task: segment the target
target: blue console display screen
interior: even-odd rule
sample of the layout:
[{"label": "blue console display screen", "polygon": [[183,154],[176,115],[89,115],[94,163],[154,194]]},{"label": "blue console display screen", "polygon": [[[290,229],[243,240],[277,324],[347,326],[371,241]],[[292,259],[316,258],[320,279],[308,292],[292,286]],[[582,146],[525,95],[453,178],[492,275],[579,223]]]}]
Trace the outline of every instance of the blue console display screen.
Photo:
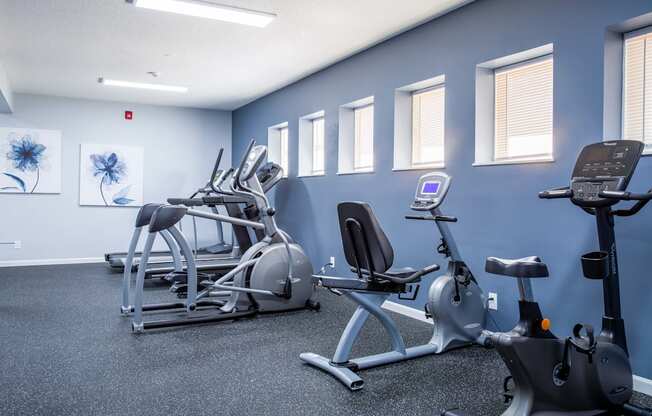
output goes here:
[{"label": "blue console display screen", "polygon": [[432,195],[437,193],[440,187],[440,182],[425,182],[423,185],[421,193],[423,194],[427,194]]}]

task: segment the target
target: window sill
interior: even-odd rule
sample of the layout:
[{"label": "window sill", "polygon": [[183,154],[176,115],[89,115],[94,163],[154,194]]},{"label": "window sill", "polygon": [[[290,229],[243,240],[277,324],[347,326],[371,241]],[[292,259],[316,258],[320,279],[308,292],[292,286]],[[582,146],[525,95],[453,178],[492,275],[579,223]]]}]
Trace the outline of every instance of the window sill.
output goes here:
[{"label": "window sill", "polygon": [[433,163],[435,164],[422,165],[407,167],[396,168],[396,167],[391,170],[393,171],[413,171],[424,170],[437,169],[441,169],[445,168],[445,163]]},{"label": "window sill", "polygon": [[376,172],[373,170],[366,170],[364,171],[357,171],[341,172],[337,172],[337,175],[347,175],[366,174],[372,174]]},{"label": "window sill", "polygon": [[552,158],[532,159],[523,159],[505,160],[497,161],[477,162],[477,161],[472,164],[473,167],[484,166],[509,165],[524,164],[554,163],[556,159]]},{"label": "window sill", "polygon": [[327,175],[324,173],[322,174],[309,174],[299,175],[296,177],[301,178],[320,177],[323,177]]}]

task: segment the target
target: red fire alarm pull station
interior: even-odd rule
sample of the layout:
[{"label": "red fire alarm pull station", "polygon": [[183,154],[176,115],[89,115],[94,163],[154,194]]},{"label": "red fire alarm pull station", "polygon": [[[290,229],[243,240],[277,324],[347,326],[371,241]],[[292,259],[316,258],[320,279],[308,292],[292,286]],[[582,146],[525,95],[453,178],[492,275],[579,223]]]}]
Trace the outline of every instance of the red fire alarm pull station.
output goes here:
[{"label": "red fire alarm pull station", "polygon": [[132,120],[133,118],[133,112],[131,111],[125,111],[125,119],[128,120]]}]

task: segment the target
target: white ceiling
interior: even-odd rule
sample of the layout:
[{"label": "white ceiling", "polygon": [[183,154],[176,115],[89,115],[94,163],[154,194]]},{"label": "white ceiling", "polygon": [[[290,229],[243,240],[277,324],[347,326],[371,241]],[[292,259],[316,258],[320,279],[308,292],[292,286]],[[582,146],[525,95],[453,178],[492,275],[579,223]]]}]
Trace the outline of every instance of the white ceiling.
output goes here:
[{"label": "white ceiling", "polygon": [[[0,0],[0,62],[4,63],[12,88],[16,92],[155,104],[231,110],[284,86],[398,33],[467,3],[472,0],[228,0],[218,2],[275,13],[279,16],[266,28],[257,28],[136,8],[120,0]],[[178,94],[105,87],[96,83],[99,76],[114,79],[188,86],[188,94]],[[160,77],[153,80],[147,71],[160,71]]]}]

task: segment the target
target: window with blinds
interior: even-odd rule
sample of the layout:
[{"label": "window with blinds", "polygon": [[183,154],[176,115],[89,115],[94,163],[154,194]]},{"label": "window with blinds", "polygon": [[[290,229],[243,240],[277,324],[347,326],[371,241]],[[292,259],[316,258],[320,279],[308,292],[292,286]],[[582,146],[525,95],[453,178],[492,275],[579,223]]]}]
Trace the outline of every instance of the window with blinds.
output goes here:
[{"label": "window with blinds", "polygon": [[279,129],[280,147],[280,159],[278,163],[283,169],[283,176],[286,177],[288,176],[289,167],[288,146],[288,135],[289,131],[287,126]]},{"label": "window with blinds", "polygon": [[412,166],[415,167],[444,162],[444,137],[445,95],[445,87],[439,86],[424,90],[412,92]]},{"label": "window with blinds", "polygon": [[312,175],[323,175],[325,171],[324,163],[325,159],[324,136],[324,117],[320,117],[312,120]]},{"label": "window with blinds", "polygon": [[355,172],[368,171],[373,170],[373,150],[374,108],[373,104],[354,109],[354,156],[353,167]]},{"label": "window with blinds", "polygon": [[646,143],[646,151],[652,150],[652,33],[648,32],[634,36],[626,35],[624,50],[623,83],[623,119],[622,138],[632,140],[639,140]]},{"label": "window with blinds", "polygon": [[495,106],[494,157],[495,161],[551,159],[553,146],[552,132],[553,128],[553,56],[548,56],[531,61],[495,70]]}]

